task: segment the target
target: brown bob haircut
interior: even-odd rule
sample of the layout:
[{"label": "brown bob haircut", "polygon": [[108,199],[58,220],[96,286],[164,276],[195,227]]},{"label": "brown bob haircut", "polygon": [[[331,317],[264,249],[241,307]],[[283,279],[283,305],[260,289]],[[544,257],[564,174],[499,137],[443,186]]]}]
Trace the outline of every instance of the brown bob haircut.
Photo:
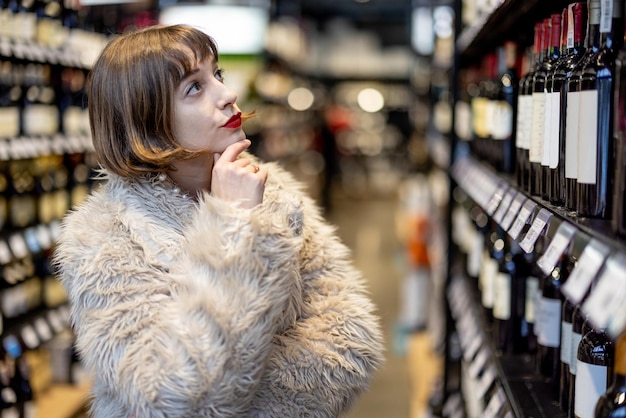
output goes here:
[{"label": "brown bob haircut", "polygon": [[196,68],[198,63],[212,56],[217,62],[218,56],[216,44],[212,38],[200,30],[184,25],[163,26],[158,25],[118,36],[109,42],[101,54],[90,73],[87,90],[89,117],[93,142],[99,161],[107,170],[121,176],[131,178],[150,173],[172,169],[171,163],[176,160],[193,158],[207,151],[190,150],[180,146],[173,135],[173,95],[180,82]]}]

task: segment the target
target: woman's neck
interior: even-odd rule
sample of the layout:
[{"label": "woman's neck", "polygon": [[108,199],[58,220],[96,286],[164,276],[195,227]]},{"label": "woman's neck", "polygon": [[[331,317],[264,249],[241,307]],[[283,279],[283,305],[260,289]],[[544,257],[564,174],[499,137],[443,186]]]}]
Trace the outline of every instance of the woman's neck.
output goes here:
[{"label": "woman's neck", "polygon": [[207,191],[210,193],[213,161],[213,154],[208,154],[189,160],[177,161],[172,164],[177,169],[168,171],[167,174],[178,187],[190,196],[196,197],[200,192]]}]

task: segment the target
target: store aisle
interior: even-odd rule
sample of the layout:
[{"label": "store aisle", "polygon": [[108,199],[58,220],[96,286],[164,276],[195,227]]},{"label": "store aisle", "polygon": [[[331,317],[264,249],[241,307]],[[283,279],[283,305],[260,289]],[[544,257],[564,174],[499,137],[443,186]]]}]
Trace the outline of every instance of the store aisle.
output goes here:
[{"label": "store aisle", "polygon": [[384,199],[354,199],[336,196],[333,200],[334,207],[327,217],[332,224],[337,225],[339,237],[352,249],[356,267],[363,273],[372,298],[378,309],[381,317],[386,343],[386,363],[376,376],[372,383],[371,390],[362,397],[351,412],[349,418],[410,418],[410,385],[408,361],[407,355],[401,354],[402,342],[394,339],[394,327],[397,316],[401,270],[401,260],[400,249],[395,230],[395,219],[396,201],[392,198]]}]

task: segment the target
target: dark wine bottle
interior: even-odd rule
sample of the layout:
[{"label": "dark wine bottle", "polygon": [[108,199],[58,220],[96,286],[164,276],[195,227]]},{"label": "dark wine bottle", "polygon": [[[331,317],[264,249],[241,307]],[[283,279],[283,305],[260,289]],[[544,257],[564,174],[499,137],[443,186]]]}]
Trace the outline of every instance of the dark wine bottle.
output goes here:
[{"label": "dark wine bottle", "polygon": [[565,18],[567,23],[563,24],[563,30],[565,45],[565,52],[553,72],[552,91],[559,92],[559,97],[560,104],[558,112],[558,118],[553,117],[553,137],[559,140],[552,146],[550,156],[550,168],[549,199],[551,203],[560,206],[565,205],[566,196],[565,173],[566,147],[567,94],[568,80],[573,70],[583,56],[585,50],[583,44],[583,28],[586,22],[586,3],[579,2],[570,4],[564,11]]},{"label": "dark wine bottle", "polygon": [[498,96],[493,105],[492,135],[495,161],[496,161],[496,169],[501,172],[509,174],[515,172],[515,147],[516,121],[514,117],[517,112],[517,101],[519,79],[518,70],[518,60],[517,43],[508,40],[498,51]]},{"label": "dark wine bottle", "polygon": [[613,122],[614,130],[613,134],[615,143],[615,180],[613,194],[613,205],[612,228],[619,236],[626,236],[626,48],[623,47],[618,54],[615,65],[615,82],[614,113]]},{"label": "dark wine bottle", "polygon": [[552,147],[552,143],[558,140],[558,134],[555,138],[554,132],[559,126],[558,122],[560,109],[559,91],[554,92],[553,87],[554,71],[559,63],[561,55],[561,42],[562,14],[555,13],[551,15],[549,28],[550,32],[549,40],[549,64],[546,68],[544,91],[545,96],[543,145],[541,163],[541,197],[546,200],[549,200],[549,186],[551,182],[550,175],[550,164]]},{"label": "dark wine bottle", "polygon": [[563,302],[561,329],[560,375],[559,392],[559,405],[562,411],[567,411],[569,404],[569,392],[571,381],[571,377],[570,364],[572,356],[572,337],[573,328],[572,317],[576,306],[570,302],[566,297]]},{"label": "dark wine bottle", "polygon": [[571,258],[565,251],[551,273],[543,277],[542,282],[542,292],[540,305],[542,310],[541,318],[542,322],[540,332],[538,335],[538,362],[541,375],[547,378],[552,392],[551,397],[556,401],[559,396],[560,373],[561,329],[561,317],[563,305],[563,296],[561,292],[561,288],[566,281],[574,265]]},{"label": "dark wine bottle", "polygon": [[621,0],[601,1],[600,36],[600,49],[584,67],[581,76],[581,93],[579,126],[580,134],[579,139],[578,174],[577,178],[578,190],[577,212],[579,216],[588,217],[610,218],[611,214],[612,184],[614,172],[613,143],[613,93],[616,55],[623,45],[623,13],[624,5]]},{"label": "dark wine bottle", "polygon": [[587,321],[583,327],[583,335],[577,351],[576,382],[574,412],[576,418],[593,418],[596,404],[609,385],[612,374],[614,351],[613,342],[608,334],[602,329],[594,329]]},{"label": "dark wine bottle", "polygon": [[522,61],[522,76],[519,81],[516,124],[516,179],[518,187],[522,190],[528,191],[529,167],[528,154],[529,150],[531,122],[532,102],[532,95],[529,87],[534,73],[535,51],[537,47],[535,44],[531,50],[526,52]]},{"label": "dark wine bottle", "polygon": [[622,333],[615,342],[614,372],[611,385],[607,391],[601,396],[596,405],[594,418],[613,418],[626,417],[626,333]]},{"label": "dark wine bottle", "polygon": [[588,0],[587,6],[588,14],[588,18],[585,41],[585,53],[571,71],[567,84],[567,101],[565,141],[566,152],[565,159],[565,208],[571,211],[576,211],[578,198],[577,193],[578,161],[579,135],[580,137],[579,121],[581,94],[581,79],[583,69],[589,60],[597,53],[600,43],[600,0]]},{"label": "dark wine bottle", "polygon": [[548,18],[543,21],[541,28],[541,39],[542,51],[540,64],[535,70],[532,83],[532,110],[531,141],[529,153],[530,169],[530,194],[536,196],[540,196],[542,192],[542,184],[543,178],[541,165],[543,153],[543,147],[545,123],[545,112],[546,96],[545,91],[547,74],[551,67],[549,52],[549,46],[550,28],[551,20]]}]

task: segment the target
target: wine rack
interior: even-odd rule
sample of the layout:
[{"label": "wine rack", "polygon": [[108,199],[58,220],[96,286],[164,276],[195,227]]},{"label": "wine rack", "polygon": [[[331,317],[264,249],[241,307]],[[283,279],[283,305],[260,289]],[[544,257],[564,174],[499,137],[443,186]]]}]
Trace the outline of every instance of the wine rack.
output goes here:
[{"label": "wine rack", "polygon": [[[450,324],[447,329],[446,368],[444,375],[447,399],[443,401],[443,416],[496,417],[543,417],[558,418],[567,416],[551,393],[550,382],[538,372],[535,354],[502,352],[494,346],[493,328],[481,303],[479,286],[461,265],[465,256],[470,257],[464,235],[465,228],[474,228],[467,234],[480,234],[471,213],[476,207],[529,257],[537,271],[546,276],[554,270],[562,256],[574,261],[574,266],[560,292],[571,303],[579,306],[595,329],[605,329],[613,340],[626,330],[626,241],[616,233],[610,221],[581,217],[519,187],[513,174],[504,174],[472,153],[472,146],[466,137],[456,132],[459,122],[468,119],[455,115],[455,131],[449,133],[451,153],[448,169],[451,181],[449,223],[450,259],[446,298]],[[572,1],[542,2],[538,1],[499,0],[488,2],[471,23],[457,26],[456,54],[452,72],[451,91],[455,105],[462,100],[458,90],[461,71],[477,64],[506,40],[514,41],[523,49],[531,45],[534,23],[567,7]],[[465,0],[455,2],[457,15],[461,17]]]}]

